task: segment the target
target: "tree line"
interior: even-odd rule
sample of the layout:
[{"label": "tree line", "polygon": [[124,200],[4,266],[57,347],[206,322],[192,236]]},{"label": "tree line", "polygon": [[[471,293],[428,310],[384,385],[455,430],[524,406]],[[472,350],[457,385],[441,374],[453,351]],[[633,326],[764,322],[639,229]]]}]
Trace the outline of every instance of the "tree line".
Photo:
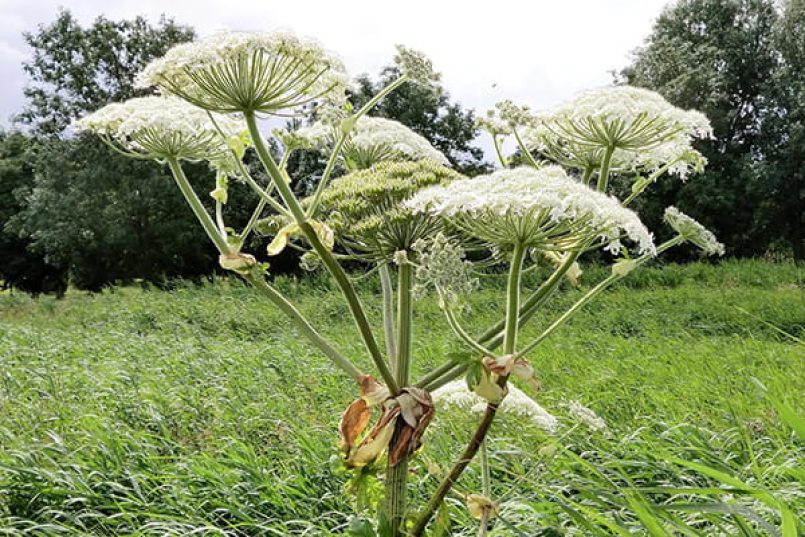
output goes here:
[{"label": "tree line", "polygon": [[[157,164],[133,161],[116,154],[92,136],[76,135],[68,128],[76,118],[109,103],[144,94],[133,86],[134,74],[173,45],[195,39],[194,29],[164,17],[153,25],[142,17],[114,22],[102,17],[83,27],[70,12],[62,9],[54,21],[24,35],[33,55],[23,66],[29,78],[25,91],[26,104],[15,119],[16,130],[0,134],[0,283],[32,293],[63,293],[68,284],[94,292],[112,284],[142,281],[165,286],[174,278],[203,278],[217,270],[202,235],[165,170]],[[735,256],[755,256],[772,251],[805,259],[803,240],[803,196],[805,164],[805,0],[790,0],[780,7],[772,0],[679,0],[661,13],[645,45],[636,51],[630,65],[617,75],[617,81],[657,90],[675,105],[704,111],[715,125],[715,139],[700,144],[709,161],[707,171],[686,181],[660,180],[641,208],[658,221],[660,209],[672,201],[713,229]],[[407,84],[385,99],[373,114],[396,119],[429,139],[462,173],[475,174],[489,170],[482,151],[472,143],[478,133],[472,112],[453,102],[445,89],[436,82],[429,89]],[[321,154],[300,151],[289,164],[299,189],[310,188],[323,167]],[[351,101],[358,106],[369,99],[396,73],[390,66],[374,77],[361,75]],[[250,216],[246,189],[232,189],[228,208],[236,219]],[[201,192],[214,183],[212,173],[200,164],[192,171]],[[295,266],[294,259],[271,259],[277,270]]]}]

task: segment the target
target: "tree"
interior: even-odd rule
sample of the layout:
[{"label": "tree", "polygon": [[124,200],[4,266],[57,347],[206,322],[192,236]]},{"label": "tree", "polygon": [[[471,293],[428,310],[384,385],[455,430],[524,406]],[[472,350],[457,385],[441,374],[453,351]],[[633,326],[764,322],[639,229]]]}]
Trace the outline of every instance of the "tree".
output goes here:
[{"label": "tree", "polygon": [[[161,282],[170,277],[192,277],[210,273],[214,269],[203,237],[171,180],[160,166],[150,162],[133,161],[112,153],[104,144],[88,135],[40,144],[34,157],[37,175],[24,207],[6,226],[32,242],[30,248],[69,268],[71,283],[81,289],[96,291],[113,282],[130,281],[137,278],[152,282]],[[201,178],[209,181],[200,187],[201,193],[211,190],[212,179],[207,171],[200,167]]]},{"label": "tree", "polygon": [[681,208],[715,231],[734,255],[750,255],[762,253],[780,231],[767,229],[759,225],[758,214],[764,201],[763,147],[768,146],[763,122],[775,105],[769,94],[769,81],[773,80],[779,62],[774,40],[774,30],[778,17],[773,0],[680,0],[660,15],[646,44],[635,53],[633,63],[620,74],[620,81],[658,91],[676,106],[699,109],[709,117],[714,127],[714,140],[701,143],[699,148],[709,161],[706,171],[684,183],[668,180],[656,186],[653,198],[647,195],[642,207],[658,221],[660,207],[676,201]]},{"label": "tree", "polygon": [[795,258],[805,261],[805,0],[788,0],[785,4],[775,35],[776,48],[779,52],[780,66],[772,80],[771,96],[775,105],[765,125],[766,143],[763,148],[766,164],[764,168],[762,199],[766,200],[759,215],[759,223],[769,229],[778,230],[784,240],[792,245]]},{"label": "tree", "polygon": [[20,133],[0,133],[0,280],[4,288],[13,287],[37,295],[44,292],[63,294],[66,289],[66,270],[42,254],[30,251],[30,241],[19,237],[6,223],[22,209],[22,201],[25,195],[30,189],[33,182],[33,171],[27,158],[27,153],[31,144],[31,139]]},{"label": "tree", "polygon": [[[24,203],[8,224],[34,251],[69,268],[71,282],[81,289],[98,290],[111,283],[139,279],[158,283],[172,277],[198,277],[216,270],[204,237],[165,170],[153,163],[137,162],[118,155],[92,136],[74,135],[65,129],[76,117],[113,101],[124,100],[144,93],[132,87],[135,76],[148,61],[165,53],[174,44],[192,39],[194,31],[163,17],[155,27],[142,18],[114,22],[101,17],[83,28],[68,11],[61,11],[56,21],[25,37],[34,50],[33,59],[24,67],[32,79],[25,91],[29,101],[19,119],[30,125],[38,141],[30,156],[35,178]],[[200,165],[191,169],[201,198],[210,201],[206,193],[214,188],[213,172]],[[228,208],[235,223],[252,209],[245,207],[238,188],[234,188]]]},{"label": "tree", "polygon": [[108,103],[147,93],[134,88],[134,76],[151,60],[162,55],[173,45],[192,40],[196,34],[191,28],[179,25],[163,16],[157,26],[151,26],[145,18],[139,17],[132,20],[112,21],[100,16],[87,28],[82,27],[69,11],[61,10],[54,22],[46,26],[40,25],[36,33],[25,33],[24,38],[33,51],[32,59],[24,64],[24,69],[31,79],[24,90],[28,103],[16,120],[32,126],[38,134],[59,135],[77,117]]},{"label": "tree", "polygon": [[[404,83],[380,102],[370,115],[390,118],[399,121],[427,139],[438,149],[445,154],[456,169],[464,174],[473,175],[489,170],[489,165],[483,161],[483,151],[471,144],[478,132],[474,124],[474,116],[472,110],[465,110],[457,103],[451,103],[449,94],[439,84],[432,84],[428,87],[413,83]],[[367,74],[357,78],[357,90],[351,100],[357,108],[369,100],[390,82],[399,77],[399,67],[387,66],[381,73],[378,81],[374,82]]]}]

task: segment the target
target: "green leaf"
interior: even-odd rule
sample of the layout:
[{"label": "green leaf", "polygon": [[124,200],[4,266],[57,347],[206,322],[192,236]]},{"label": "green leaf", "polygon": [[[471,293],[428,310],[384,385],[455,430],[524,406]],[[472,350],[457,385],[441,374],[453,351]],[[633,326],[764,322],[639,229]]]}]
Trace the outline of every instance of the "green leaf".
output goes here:
[{"label": "green leaf", "polygon": [[629,505],[640,521],[647,530],[651,536],[656,537],[673,537],[665,528],[661,521],[653,512],[648,504],[643,500],[642,496],[635,493],[627,493],[626,497]]},{"label": "green leaf", "polygon": [[796,411],[781,400],[772,395],[766,387],[757,379],[753,377],[752,380],[760,389],[768,400],[775,408],[781,420],[794,430],[800,440],[805,441],[805,419],[797,415]]}]

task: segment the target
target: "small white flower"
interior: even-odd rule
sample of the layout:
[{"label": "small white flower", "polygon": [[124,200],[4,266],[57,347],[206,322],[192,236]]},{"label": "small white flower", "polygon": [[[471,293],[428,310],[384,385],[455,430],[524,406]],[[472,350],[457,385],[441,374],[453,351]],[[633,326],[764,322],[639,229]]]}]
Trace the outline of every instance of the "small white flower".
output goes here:
[{"label": "small white flower", "polygon": [[[207,112],[176,97],[160,97],[152,96],[131,99],[121,103],[110,104],[76,122],[77,129],[93,131],[119,144],[126,149],[155,159],[176,158],[191,160],[212,160],[228,156],[227,138],[239,137],[245,129],[243,122],[228,116],[213,114],[214,124]],[[216,123],[223,135],[216,129]]]},{"label": "small white flower", "polygon": [[576,419],[594,431],[604,432],[608,431],[608,427],[604,420],[593,411],[576,400],[572,400],[566,405],[571,415]]},{"label": "small white flower", "polygon": [[[551,414],[529,396],[515,386],[508,384],[508,393],[498,408],[498,412],[518,415],[527,418],[537,427],[549,433],[553,433],[557,430],[559,423],[556,417]],[[433,402],[445,408],[453,406],[475,413],[484,413],[487,403],[482,397],[469,390],[465,381],[461,380],[455,380],[435,390],[432,394]]]},{"label": "small white flower", "polygon": [[673,229],[688,241],[694,244],[704,251],[708,255],[724,255],[725,251],[724,245],[718,241],[714,234],[707,229],[694,219],[670,205],[665,211],[664,219]]},{"label": "small white flower", "polygon": [[652,236],[634,212],[623,207],[617,199],[595,191],[571,178],[559,166],[548,166],[538,169],[527,167],[499,170],[491,174],[455,181],[443,186],[434,186],[422,190],[404,204],[414,210],[446,217],[470,234],[495,245],[509,245],[519,242],[533,247],[557,248],[557,242],[579,233],[591,233],[600,237],[609,250],[617,251],[621,246],[620,240],[623,235],[637,243],[639,252],[655,252]]},{"label": "small white flower", "polygon": [[345,102],[345,90],[349,84],[349,78],[341,61],[315,41],[298,37],[288,32],[221,32],[197,41],[178,45],[169,50],[165,56],[150,63],[137,77],[137,85],[143,87],[157,86],[165,92],[175,94],[205,109],[220,112],[243,112],[248,111],[274,114],[303,105],[319,98],[339,103]]}]

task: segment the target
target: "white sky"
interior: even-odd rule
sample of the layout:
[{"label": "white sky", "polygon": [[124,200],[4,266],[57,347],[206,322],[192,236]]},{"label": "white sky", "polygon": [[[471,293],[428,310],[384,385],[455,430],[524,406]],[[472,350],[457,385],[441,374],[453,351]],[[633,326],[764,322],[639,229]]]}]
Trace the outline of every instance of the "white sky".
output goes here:
[{"label": "white sky", "polygon": [[201,0],[80,0],[0,0],[0,126],[8,127],[10,116],[22,108],[25,76],[20,64],[31,54],[20,35],[54,19],[60,6],[70,9],[82,23],[88,23],[101,14],[114,19],[145,15],[154,23],[162,13],[194,27],[201,36],[223,29],[254,30],[286,29],[315,38],[341,55],[351,73],[375,73],[392,58],[396,42],[421,50],[431,57],[435,68],[443,74],[443,85],[462,106],[484,110],[506,97],[538,109],[552,106],[579,90],[611,83],[610,71],[626,66],[630,52],[643,43],[666,0],[441,0],[398,0],[394,2],[378,0],[229,0],[214,3]]}]

